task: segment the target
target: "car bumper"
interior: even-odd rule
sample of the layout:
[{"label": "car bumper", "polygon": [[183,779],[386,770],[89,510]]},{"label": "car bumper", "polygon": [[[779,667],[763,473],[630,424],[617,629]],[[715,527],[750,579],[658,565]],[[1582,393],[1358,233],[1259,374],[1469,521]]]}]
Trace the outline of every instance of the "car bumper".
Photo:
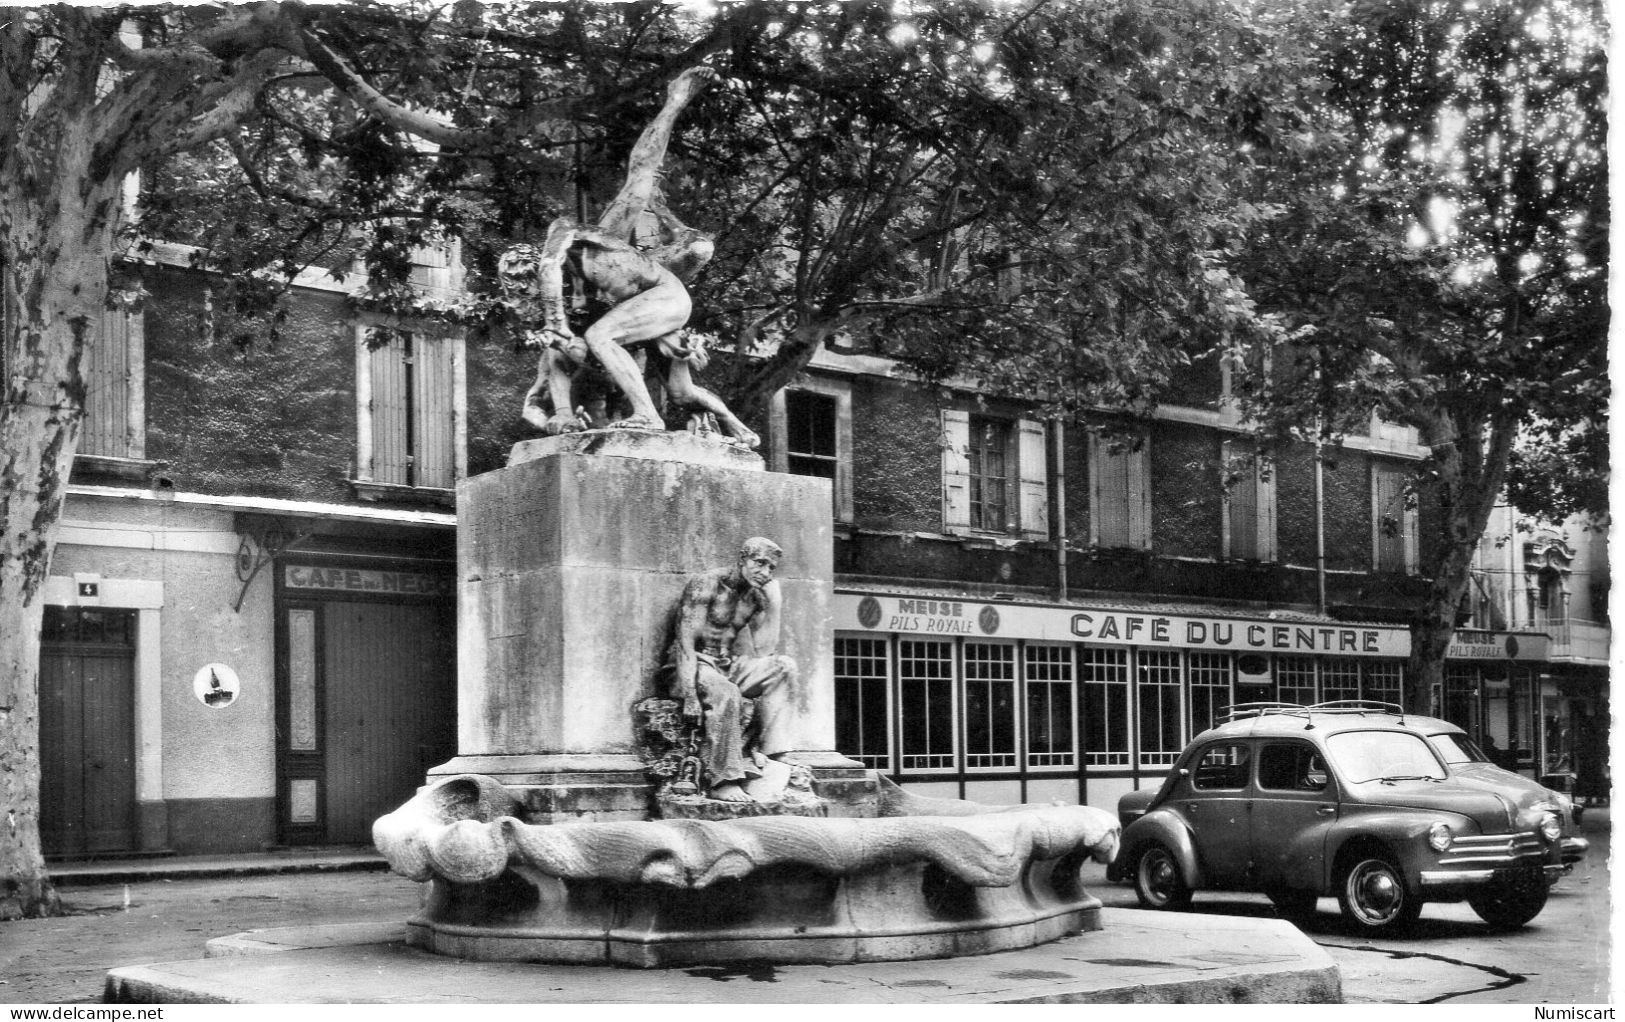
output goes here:
[{"label": "car bumper", "polygon": [[1544,864],[1528,866],[1476,869],[1423,870],[1420,874],[1420,881],[1423,889],[1435,892],[1446,888],[1461,887],[1467,888],[1500,883],[1527,883],[1538,877],[1547,885],[1553,884],[1566,873],[1566,868],[1560,864]]},{"label": "car bumper", "polygon": [[1584,858],[1589,849],[1589,843],[1585,838],[1574,836],[1563,838],[1561,844],[1561,858],[1565,867],[1570,867]]}]

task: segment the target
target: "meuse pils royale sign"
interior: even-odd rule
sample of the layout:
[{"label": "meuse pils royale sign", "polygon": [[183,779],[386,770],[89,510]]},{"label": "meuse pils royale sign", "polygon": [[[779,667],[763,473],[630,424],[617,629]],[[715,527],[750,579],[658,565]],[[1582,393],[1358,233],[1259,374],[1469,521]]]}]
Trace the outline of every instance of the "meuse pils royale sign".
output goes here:
[{"label": "meuse pils royale sign", "polygon": [[839,629],[950,636],[998,637],[1143,646],[1398,658],[1410,655],[1409,631],[1401,628],[1286,622],[1264,619],[1168,615],[1132,611],[1008,605],[945,599],[925,599],[835,593],[834,624]]}]

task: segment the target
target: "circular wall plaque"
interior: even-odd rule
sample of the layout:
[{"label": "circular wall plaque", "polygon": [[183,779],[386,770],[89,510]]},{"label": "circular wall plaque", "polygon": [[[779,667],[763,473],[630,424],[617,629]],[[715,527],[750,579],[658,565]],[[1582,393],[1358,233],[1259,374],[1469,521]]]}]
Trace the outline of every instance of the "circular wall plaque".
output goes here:
[{"label": "circular wall plaque", "polygon": [[214,708],[224,708],[234,702],[240,690],[240,680],[236,672],[226,664],[212,663],[200,668],[194,678],[193,688],[197,698],[207,706]]}]

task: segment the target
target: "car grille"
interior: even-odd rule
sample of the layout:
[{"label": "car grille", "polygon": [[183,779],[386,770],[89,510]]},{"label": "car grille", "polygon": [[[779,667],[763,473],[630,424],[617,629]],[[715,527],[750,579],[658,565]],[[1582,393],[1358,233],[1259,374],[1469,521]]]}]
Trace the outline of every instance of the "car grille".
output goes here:
[{"label": "car grille", "polygon": [[1439,866],[1467,869],[1487,869],[1515,865],[1521,860],[1541,860],[1545,853],[1545,845],[1537,831],[1527,831],[1513,834],[1481,835],[1459,835],[1454,837],[1448,850],[1440,855]]}]

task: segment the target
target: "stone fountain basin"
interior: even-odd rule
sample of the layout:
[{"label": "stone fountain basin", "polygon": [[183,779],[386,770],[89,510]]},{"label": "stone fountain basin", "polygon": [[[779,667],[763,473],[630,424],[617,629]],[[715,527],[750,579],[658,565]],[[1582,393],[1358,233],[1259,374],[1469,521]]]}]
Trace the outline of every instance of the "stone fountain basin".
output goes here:
[{"label": "stone fountain basin", "polygon": [[422,911],[408,922],[408,942],[436,953],[469,959],[669,967],[734,961],[836,963],[951,957],[1023,948],[1099,927],[1100,903],[1079,884],[1080,867],[1089,859],[1108,862],[1116,848],[1118,824],[1110,814],[1087,806],[1025,806],[996,811],[962,802],[885,799],[881,812],[937,809],[962,815],[886,815],[868,818],[753,817],[731,821],[669,820],[527,824],[515,816],[519,803],[493,779],[464,774],[424,788],[409,803],[374,824],[375,842],[398,874],[431,884]]}]

